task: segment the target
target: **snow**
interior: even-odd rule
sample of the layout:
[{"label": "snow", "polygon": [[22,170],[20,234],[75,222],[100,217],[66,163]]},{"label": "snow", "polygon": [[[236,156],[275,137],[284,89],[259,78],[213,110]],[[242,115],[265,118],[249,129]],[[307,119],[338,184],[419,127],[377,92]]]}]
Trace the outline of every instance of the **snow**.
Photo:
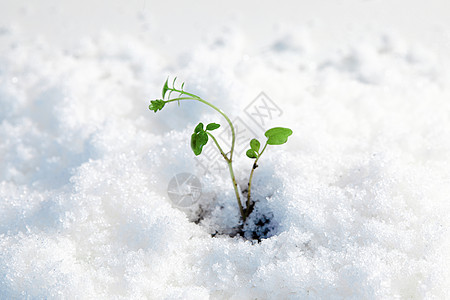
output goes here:
[{"label": "snow", "polygon": [[[3,26],[0,35],[0,179],[0,298],[139,299],[442,299],[449,298],[450,272],[449,200],[450,188],[450,55],[426,43],[412,43],[396,33],[382,29],[360,29],[364,34],[327,50],[318,46],[313,37],[314,27],[283,27],[261,52],[248,52],[248,35],[237,27],[229,26],[223,31],[212,31],[210,37],[171,59],[156,46],[138,37],[105,32],[88,34],[69,47],[41,37],[31,37],[14,26]],[[188,145],[190,135],[197,122],[226,122],[208,108],[192,102],[173,103],[156,114],[148,110],[149,100],[160,97],[161,87],[168,74],[186,82],[186,89],[209,100],[233,117],[240,117],[262,140],[264,132],[251,122],[243,111],[262,90],[282,109],[282,114],[266,125],[290,127],[294,132],[286,145],[268,147],[255,172],[252,194],[259,202],[254,214],[270,218],[266,239],[259,242],[238,236],[230,237],[240,217],[227,170],[204,174]],[[172,206],[166,188],[173,175],[185,172],[196,174],[203,186],[198,206],[186,211]],[[252,162],[242,154],[233,165],[242,190],[246,186]],[[206,213],[198,220],[200,206]]]}]

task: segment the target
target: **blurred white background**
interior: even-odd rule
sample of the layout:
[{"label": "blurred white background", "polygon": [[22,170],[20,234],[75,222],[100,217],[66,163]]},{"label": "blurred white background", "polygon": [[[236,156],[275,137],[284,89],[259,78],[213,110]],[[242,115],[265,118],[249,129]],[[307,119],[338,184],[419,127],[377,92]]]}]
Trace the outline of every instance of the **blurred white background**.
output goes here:
[{"label": "blurred white background", "polygon": [[19,0],[0,0],[0,25],[5,29],[11,26],[25,35],[42,37],[47,41],[58,43],[69,46],[84,36],[106,31],[114,34],[138,37],[143,41],[151,43],[153,48],[170,55],[182,53],[186,49],[208,38],[208,35],[231,27],[239,29],[246,38],[246,46],[249,53],[257,52],[278,34],[282,34],[284,26],[308,26],[312,41],[318,47],[317,51],[325,51],[330,45],[343,43],[348,40],[352,40],[368,30],[387,31],[399,35],[408,42],[413,43],[417,41],[424,42],[431,48],[442,53],[450,52],[450,1],[444,0],[421,1],[417,0],[400,0],[384,1],[380,0],[296,1],[235,1],[213,1],[201,0],[197,1],[99,0],[64,1],[50,0],[33,1]]}]

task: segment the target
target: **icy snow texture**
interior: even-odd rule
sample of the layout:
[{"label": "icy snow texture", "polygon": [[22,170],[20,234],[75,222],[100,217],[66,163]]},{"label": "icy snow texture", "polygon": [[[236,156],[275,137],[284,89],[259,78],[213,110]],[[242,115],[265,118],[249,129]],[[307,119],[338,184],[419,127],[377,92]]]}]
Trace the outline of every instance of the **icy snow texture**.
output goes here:
[{"label": "icy snow texture", "polygon": [[[450,70],[441,57],[419,45],[412,46],[391,35],[372,35],[340,50],[318,55],[306,34],[298,35],[295,29],[261,53],[243,55],[243,36],[233,32],[193,49],[181,58],[168,61],[137,40],[105,35],[86,39],[75,49],[59,49],[38,40],[20,40],[20,35],[5,30],[0,37],[9,46],[0,58],[0,298],[183,299],[300,299],[448,298],[449,264],[450,126]],[[202,203],[211,203],[211,215],[197,225],[189,221],[185,214],[171,206],[166,193],[167,183],[174,174],[188,171],[196,174],[197,167],[188,143],[190,133],[196,122],[208,119],[219,121],[208,109],[192,103],[182,103],[182,110],[173,105],[156,114],[147,109],[150,98],[159,97],[161,86],[167,74],[177,75],[186,82],[186,88],[209,99],[234,117],[263,89],[285,112],[276,125],[291,127],[294,132],[287,145],[269,148],[255,174],[253,194],[264,202],[277,227],[274,236],[258,244],[224,235],[210,237],[216,228],[232,228],[238,220],[238,212],[227,173],[202,178],[204,189]],[[244,158],[236,161],[236,173],[243,187],[252,162]]]}]

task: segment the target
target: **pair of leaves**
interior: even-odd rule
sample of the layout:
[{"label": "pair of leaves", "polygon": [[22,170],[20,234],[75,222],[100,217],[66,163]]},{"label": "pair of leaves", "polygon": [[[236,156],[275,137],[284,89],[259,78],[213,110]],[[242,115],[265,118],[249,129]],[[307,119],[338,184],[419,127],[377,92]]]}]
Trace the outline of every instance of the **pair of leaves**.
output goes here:
[{"label": "pair of leaves", "polygon": [[[288,128],[279,127],[275,127],[270,129],[265,132],[265,135],[268,139],[266,143],[270,145],[279,145],[283,144],[287,142],[289,136],[292,135],[292,130]],[[257,159],[260,154],[259,150],[260,148],[260,142],[256,139],[252,139],[250,142],[250,149],[248,149],[246,153],[247,157],[251,158],[252,159]]]},{"label": "pair of leaves", "polygon": [[252,139],[250,142],[250,149],[247,150],[246,155],[250,158],[254,159],[258,157],[259,153],[260,146],[260,142],[256,139]]},{"label": "pair of leaves", "polygon": [[195,127],[194,132],[191,136],[191,148],[196,156],[200,155],[202,151],[204,145],[206,145],[208,141],[208,136],[207,131],[211,131],[216,129],[220,127],[220,125],[216,123],[211,123],[207,125],[205,129],[203,129],[203,123],[200,123]]}]

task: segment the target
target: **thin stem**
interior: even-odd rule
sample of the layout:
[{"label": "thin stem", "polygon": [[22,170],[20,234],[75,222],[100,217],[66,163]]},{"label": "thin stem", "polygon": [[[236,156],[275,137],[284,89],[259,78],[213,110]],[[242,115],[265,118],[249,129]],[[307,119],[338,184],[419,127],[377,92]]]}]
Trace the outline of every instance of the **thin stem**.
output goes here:
[{"label": "thin stem", "polygon": [[247,218],[251,212],[250,210],[251,204],[251,185],[254,172],[257,167],[257,163],[259,159],[263,153],[267,146],[267,141],[261,152],[260,152],[255,160],[250,174],[248,186],[248,191],[247,198],[246,209],[245,218]]},{"label": "thin stem", "polygon": [[200,97],[194,94],[188,92],[182,91],[184,90],[179,90],[175,88],[168,88],[168,90],[169,90],[180,93],[180,94],[184,94],[189,96],[193,98],[200,99]]},{"label": "thin stem", "polygon": [[210,132],[206,132],[213,140],[222,155],[226,161],[228,165],[233,184],[233,185],[238,203],[241,215],[243,219],[243,222],[245,222],[245,214],[240,197],[240,196],[237,184],[232,166],[232,161],[226,155],[223,151],[216,139]]},{"label": "thin stem", "polygon": [[227,162],[227,164],[230,160],[226,155],[220,146],[216,139],[210,132],[206,132],[213,140],[216,145],[218,148],[221,154]]},{"label": "thin stem", "polygon": [[198,100],[197,98],[187,97],[178,97],[180,98],[175,98],[168,100],[163,100],[167,103],[181,100]]},{"label": "thin stem", "polygon": [[241,216],[242,216],[243,222],[244,224],[246,217],[242,204],[240,197],[238,188],[234,173],[233,171],[232,164],[231,160],[227,161],[227,162],[232,180],[236,198],[237,200]]}]

